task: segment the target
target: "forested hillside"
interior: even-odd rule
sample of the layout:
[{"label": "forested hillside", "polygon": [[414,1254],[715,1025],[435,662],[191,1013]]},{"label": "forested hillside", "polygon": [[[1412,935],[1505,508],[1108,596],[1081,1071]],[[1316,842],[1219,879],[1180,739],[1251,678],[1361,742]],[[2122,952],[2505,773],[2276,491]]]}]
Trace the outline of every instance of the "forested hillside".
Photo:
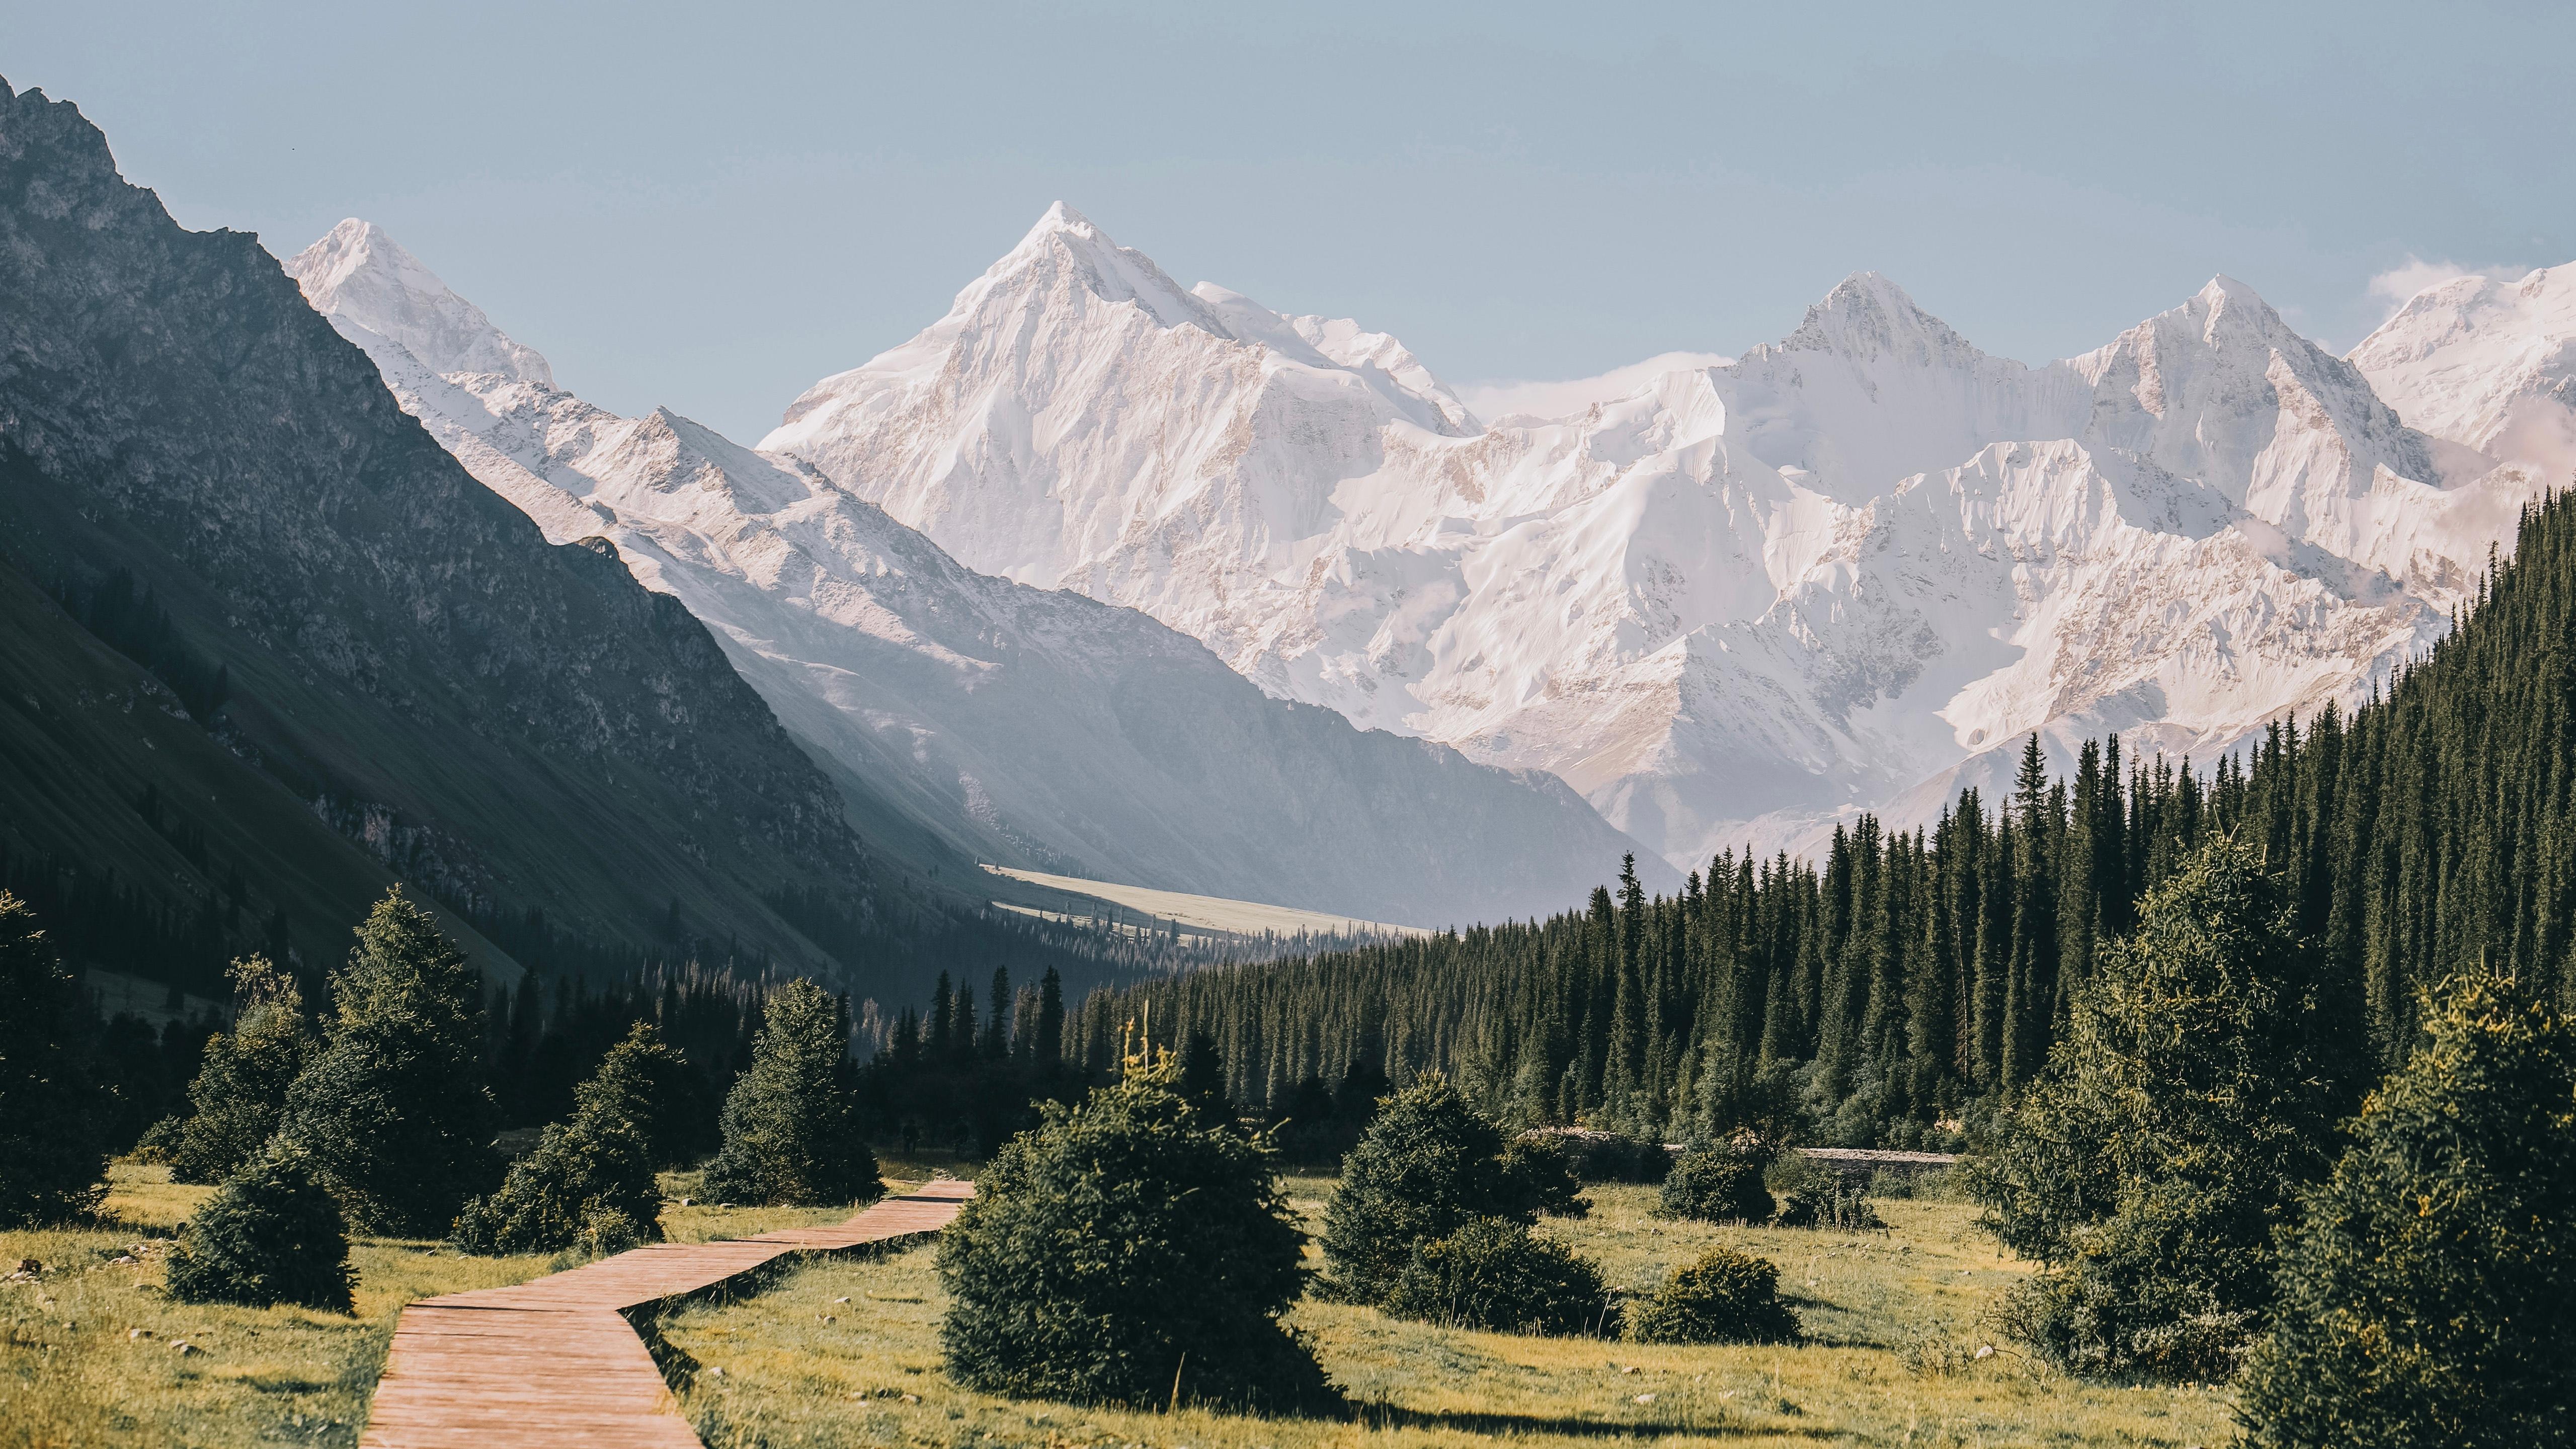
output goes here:
[{"label": "forested hillside", "polygon": [[2320,948],[2328,1008],[2352,1021],[2387,1065],[2413,1041],[2417,990],[2480,954],[2562,999],[2576,982],[2569,955],[2576,863],[2569,728],[2576,687],[2566,648],[2576,597],[2576,501],[2561,493],[2525,513],[2516,559],[2493,568],[2462,626],[2358,712],[2277,724],[2256,749],[2200,774],[2189,762],[2125,758],[2117,738],[2085,746],[2072,781],[2048,780],[2034,739],[2010,796],[1990,802],[1971,789],[1927,832],[1886,832],[1869,816],[1838,832],[1824,864],[1722,853],[1676,897],[1647,897],[1632,879],[1595,892],[1589,911],[1258,967],[1217,969],[1085,1001],[1071,1047],[1090,1065],[1107,1064],[1122,1023],[1149,1019],[1158,1038],[1212,1037],[1237,1100],[1282,1105],[1303,1085],[1379,1064],[1396,1079],[1439,1068],[1518,1120],[1592,1123],[1673,1137],[1722,1128],[1792,1091],[1822,1138],[1846,1144],[1939,1142],[2037,1073],[2099,945],[2131,928],[2136,902],[2212,832],[2231,833],[2287,877],[2296,931]]}]

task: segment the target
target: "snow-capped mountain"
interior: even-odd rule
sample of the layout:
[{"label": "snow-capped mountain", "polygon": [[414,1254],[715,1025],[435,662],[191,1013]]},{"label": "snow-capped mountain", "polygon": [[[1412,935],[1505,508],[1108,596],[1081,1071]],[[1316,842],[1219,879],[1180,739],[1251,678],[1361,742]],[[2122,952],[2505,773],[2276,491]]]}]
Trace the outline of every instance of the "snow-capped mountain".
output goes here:
[{"label": "snow-capped mountain", "polygon": [[[1190,638],[1131,610],[979,574],[807,464],[742,447],[668,410],[621,418],[554,387],[543,359],[508,339],[377,228],[350,220],[287,264],[315,307],[372,356],[395,395],[475,476],[536,520],[552,541],[612,549],[647,587],[676,596],[710,628],[790,730],[837,772],[877,835],[923,830],[980,860],[1426,925],[1499,917],[1572,905],[1633,846],[1556,778],[1486,768],[1428,740],[1358,730],[1328,711],[1268,698]],[[1389,397],[1416,398],[1428,427],[1444,417],[1435,383],[1391,340],[1303,318],[1279,323],[1278,344],[1382,383]],[[1210,316],[1224,303],[1176,303],[1142,274],[1093,279],[1191,318]]]},{"label": "snow-capped mountain", "polygon": [[2496,462],[2524,464],[2563,484],[2576,466],[2576,264],[2531,272],[2517,281],[2469,275],[2421,291],[2348,356],[2410,426],[2477,450]]},{"label": "snow-capped mountain", "polygon": [[1198,637],[1266,691],[1458,747],[1478,760],[1557,773],[1619,826],[1685,865],[1745,839],[1785,843],[1841,810],[1932,799],[2038,730],[2058,746],[2109,729],[2205,755],[2284,713],[2347,697],[2438,634],[2533,483],[2404,424],[2354,367],[2303,340],[2249,289],[2225,278],[2087,356],[2035,367],[1984,355],[1885,279],[1863,273],[1836,287],[1789,337],[1727,361],[1655,373],[1566,417],[1477,419],[1415,359],[1382,335],[1356,360],[1313,339],[1362,335],[1359,324],[1292,319],[1207,283],[1188,290],[1060,204],[915,340],[808,389],[762,446],[806,461],[978,568],[1139,608]]}]

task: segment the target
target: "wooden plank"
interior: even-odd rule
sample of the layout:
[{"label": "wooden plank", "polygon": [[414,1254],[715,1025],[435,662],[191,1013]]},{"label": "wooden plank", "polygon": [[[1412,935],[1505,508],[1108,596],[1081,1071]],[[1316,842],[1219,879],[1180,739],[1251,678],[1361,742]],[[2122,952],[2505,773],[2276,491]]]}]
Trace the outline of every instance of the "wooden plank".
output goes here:
[{"label": "wooden plank", "polygon": [[637,1446],[641,1449],[703,1449],[646,1348],[620,1311],[711,1288],[791,1253],[835,1251],[937,1231],[951,1221],[973,1191],[972,1183],[942,1180],[904,1196],[885,1199],[842,1224],[701,1244],[656,1244],[513,1287],[477,1290],[417,1301],[402,1311],[373,1402],[361,1449],[535,1449],[539,1446]]}]

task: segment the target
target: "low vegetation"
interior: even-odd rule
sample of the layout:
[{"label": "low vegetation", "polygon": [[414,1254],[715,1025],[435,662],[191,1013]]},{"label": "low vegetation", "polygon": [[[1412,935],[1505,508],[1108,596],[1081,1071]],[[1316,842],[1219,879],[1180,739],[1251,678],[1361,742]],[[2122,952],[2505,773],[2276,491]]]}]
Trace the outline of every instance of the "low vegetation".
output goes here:
[{"label": "low vegetation", "polygon": [[1775,1154],[1751,1143],[1739,1145],[1731,1141],[1697,1145],[1676,1157],[1661,1187],[1657,1208],[1667,1216],[1710,1222],[1765,1223],[1771,1218],[1775,1206],[1764,1178]]},{"label": "low vegetation", "polygon": [[578,1092],[576,1110],[570,1122],[547,1125],[535,1149],[514,1163],[499,1190],[465,1204],[451,1236],[459,1250],[484,1254],[540,1252],[576,1248],[602,1253],[661,1238],[654,1144],[672,1079],[686,1067],[650,1024],[638,1023]]},{"label": "low vegetation", "polygon": [[1676,1270],[1648,1301],[1631,1313],[1629,1327],[1637,1341],[1652,1343],[1769,1343],[1795,1340],[1799,1331],[1795,1314],[1778,1296],[1779,1269],[1775,1263],[1727,1247],[1712,1248],[1697,1260]]},{"label": "low vegetation", "polygon": [[1385,1297],[1382,1307],[1391,1316],[1444,1325],[1541,1335],[1615,1335],[1620,1327],[1618,1306],[1596,1269],[1555,1237],[1534,1233],[1529,1226],[1507,1218],[1475,1218],[1447,1237],[1420,1245]]},{"label": "low vegetation", "polygon": [[353,1305],[345,1220],[337,1204],[318,1183],[300,1151],[280,1145],[244,1163],[188,1221],[168,1262],[167,1290],[179,1301],[265,1307],[282,1303],[345,1314]]},{"label": "low vegetation", "polygon": [[[1840,1442],[1963,1446],[2216,1445],[2233,1438],[2231,1396],[2214,1386],[2112,1385],[2073,1378],[1996,1341],[1984,1318],[1993,1300],[2030,1273],[1975,1230],[1972,1205],[1929,1197],[1883,1203],[1890,1230],[1864,1234],[1681,1222],[1655,1216],[1652,1186],[1598,1185],[1588,1217],[1547,1225],[1633,1304],[1652,1298],[1673,1274],[1720,1246],[1782,1265],[1781,1297],[1803,1323],[1801,1342],[1685,1345],[1492,1332],[1397,1319],[1376,1308],[1306,1295],[1285,1318],[1352,1402],[1348,1415],[1245,1415],[1195,1400],[1185,1384],[1176,1410],[1007,1396],[961,1385],[945,1370],[940,1328],[953,1307],[932,1248],[810,1263],[754,1299],[687,1305],[660,1321],[660,1336],[680,1367],[683,1406],[713,1449],[793,1445],[1013,1449],[1344,1449],[1364,1429],[1372,1449],[1449,1449],[1490,1436],[1537,1449],[1577,1449],[1616,1439],[1782,1446]],[[1296,1176],[1282,1187],[1308,1232],[1320,1229],[1333,1180]]]},{"label": "low vegetation", "polygon": [[1420,1251],[1484,1217],[1529,1224],[1542,1209],[1572,1215],[1584,1204],[1563,1154],[1517,1142],[1507,1148],[1502,1131],[1448,1081],[1435,1074],[1388,1099],[1347,1159],[1319,1240],[1335,1293],[1355,1303],[1382,1302]]},{"label": "low vegetation", "polygon": [[939,1270],[951,1302],[940,1336],[948,1374],[960,1383],[1012,1395],[1136,1405],[1192,1400],[1285,1412],[1329,1406],[1334,1398],[1309,1353],[1278,1321],[1301,1293],[1300,1232],[1276,1191],[1267,1149],[1183,1095],[1178,1064],[1167,1060],[1094,1092],[1078,1107],[1050,1106],[1041,1127],[1008,1143],[978,1178],[978,1191],[942,1239]]}]

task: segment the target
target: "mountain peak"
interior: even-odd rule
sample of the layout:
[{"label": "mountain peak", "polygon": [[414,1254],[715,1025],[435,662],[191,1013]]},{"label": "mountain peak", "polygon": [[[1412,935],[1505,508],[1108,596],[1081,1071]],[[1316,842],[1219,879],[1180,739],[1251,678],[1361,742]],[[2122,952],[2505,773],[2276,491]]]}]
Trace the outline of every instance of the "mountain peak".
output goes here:
[{"label": "mountain peak", "polygon": [[1056,231],[1074,231],[1095,235],[1099,234],[1097,227],[1089,218],[1066,202],[1060,199],[1051,203],[1028,234],[1031,238]]},{"label": "mountain peak", "polygon": [[551,368],[542,355],[504,335],[477,306],[461,297],[375,223],[350,216],[283,265],[313,307],[327,317],[359,326],[401,345],[435,373],[497,373],[519,380],[552,386]]},{"label": "mountain peak", "polygon": [[958,298],[952,316],[976,307],[997,292],[1014,293],[1013,279],[1056,275],[1068,268],[1075,283],[1106,302],[1134,302],[1164,326],[1192,325],[1220,336],[1231,335],[1213,313],[1144,254],[1118,244],[1082,213],[1060,200],[1053,202],[1021,240]]},{"label": "mountain peak", "polygon": [[1921,309],[1897,283],[1877,272],[1861,271],[1850,274],[1818,302],[1810,306],[1800,327],[1778,346],[1783,351],[1828,351],[1864,360],[1888,354],[1919,365],[1983,355],[1947,324]]}]

